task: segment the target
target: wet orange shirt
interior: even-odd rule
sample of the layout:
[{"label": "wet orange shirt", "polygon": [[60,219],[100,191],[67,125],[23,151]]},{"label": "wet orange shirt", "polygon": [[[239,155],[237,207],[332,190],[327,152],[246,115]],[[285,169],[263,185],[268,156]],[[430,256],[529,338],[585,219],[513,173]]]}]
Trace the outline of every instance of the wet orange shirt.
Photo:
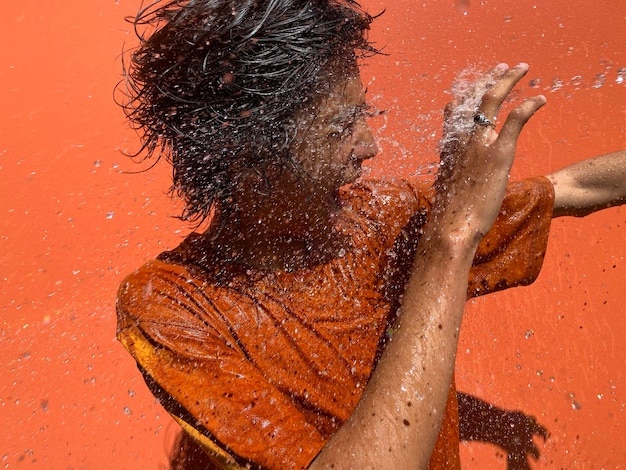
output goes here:
[{"label": "wet orange shirt", "polygon": [[[202,235],[192,234],[176,249],[159,256],[126,278],[118,293],[118,337],[136,360],[152,391],[189,434],[197,439],[220,467],[236,468],[248,462],[267,468],[306,468],[328,440],[353,411],[373,371],[380,343],[396,311],[433,191],[420,183],[371,181],[345,190],[342,194],[343,209],[336,228],[347,237],[346,247],[335,259],[293,272],[256,273],[223,261]],[[480,246],[469,280],[469,295],[478,295],[533,281],[541,268],[550,223],[553,197],[551,185],[544,177],[511,184],[498,221]],[[458,419],[455,390],[452,386],[446,415],[430,468],[458,468]]]}]

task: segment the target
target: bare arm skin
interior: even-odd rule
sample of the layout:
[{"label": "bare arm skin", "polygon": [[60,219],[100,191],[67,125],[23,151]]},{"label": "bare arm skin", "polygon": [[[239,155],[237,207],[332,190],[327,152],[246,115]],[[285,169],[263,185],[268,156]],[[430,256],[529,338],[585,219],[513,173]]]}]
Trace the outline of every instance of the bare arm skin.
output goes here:
[{"label": "bare arm skin", "polygon": [[547,176],[551,181],[555,190],[555,203],[552,217],[567,216],[582,217],[596,211],[626,203],[626,152],[624,150],[577,162]]},{"label": "bare arm skin", "polygon": [[[398,324],[355,412],[321,452],[310,468],[344,468],[411,469],[426,468],[439,431],[453,371],[459,331],[466,297],[467,280],[474,253],[481,238],[490,228],[499,210],[514,156],[517,138],[524,124],[546,100],[540,96],[526,101],[510,113],[499,135],[490,127],[475,127],[465,143],[444,153],[436,186],[437,194],[404,295]],[[491,118],[497,115],[503,101],[513,87],[527,72],[527,65],[521,64],[509,70],[504,64],[493,70],[497,82],[482,98],[480,111]]]}]

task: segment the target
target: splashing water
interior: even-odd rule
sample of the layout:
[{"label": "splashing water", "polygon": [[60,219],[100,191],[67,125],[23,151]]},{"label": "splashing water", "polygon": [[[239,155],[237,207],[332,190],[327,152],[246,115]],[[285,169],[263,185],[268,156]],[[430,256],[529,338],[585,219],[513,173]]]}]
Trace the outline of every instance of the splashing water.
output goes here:
[{"label": "splashing water", "polygon": [[[478,110],[485,93],[496,84],[495,77],[496,71],[485,73],[475,67],[471,67],[464,70],[460,73],[452,84],[450,92],[453,96],[453,100],[446,110],[443,134],[439,144],[439,149],[443,157],[454,154],[454,150],[466,144],[475,125],[473,119]],[[494,116],[486,116],[491,120]]]},{"label": "splashing water", "polygon": [[601,88],[604,84],[606,80],[606,75],[603,73],[600,73],[596,74],[594,82],[592,86],[594,88]]}]

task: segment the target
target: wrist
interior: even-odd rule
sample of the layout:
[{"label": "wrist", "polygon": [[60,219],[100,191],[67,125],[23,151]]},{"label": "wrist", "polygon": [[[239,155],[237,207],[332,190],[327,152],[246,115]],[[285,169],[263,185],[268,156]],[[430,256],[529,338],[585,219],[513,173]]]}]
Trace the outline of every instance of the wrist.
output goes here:
[{"label": "wrist", "polygon": [[479,244],[485,234],[476,229],[474,225],[469,222],[460,223],[448,222],[434,219],[426,227],[420,245],[422,254],[433,253],[438,253],[443,258],[461,260],[465,259],[472,260]]}]

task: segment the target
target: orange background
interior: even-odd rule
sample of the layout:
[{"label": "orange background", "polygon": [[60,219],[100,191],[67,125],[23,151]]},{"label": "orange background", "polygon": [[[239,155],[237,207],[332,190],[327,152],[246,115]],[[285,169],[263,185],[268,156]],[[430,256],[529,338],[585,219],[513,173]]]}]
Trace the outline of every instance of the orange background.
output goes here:
[{"label": "orange background", "polygon": [[[132,360],[115,340],[114,291],[124,275],[160,252],[178,243],[190,229],[173,218],[180,207],[168,198],[169,170],[163,164],[146,173],[127,174],[138,169],[120,151],[137,147],[137,139],[125,126],[123,115],[112,99],[112,88],[119,79],[122,43],[135,44],[132,32],[122,18],[138,9],[137,0],[44,1],[26,0],[3,4],[0,26],[0,102],[3,108],[0,125],[0,421],[4,433],[0,445],[0,468],[90,469],[163,468],[177,427],[149,394]],[[426,170],[436,159],[436,145],[447,88],[457,73],[467,67],[486,68],[498,62],[529,62],[532,68],[515,97],[543,92],[549,103],[530,123],[521,138],[514,177],[545,174],[578,159],[626,147],[626,3],[622,1],[554,0],[539,2],[520,0],[447,1],[367,0],[369,12],[387,11],[375,24],[371,36],[389,55],[373,59],[362,69],[372,103],[390,111],[376,122],[381,152],[373,171],[402,174]],[[458,387],[499,406],[532,414],[552,432],[536,468],[623,468],[626,457],[625,402],[626,208],[615,208],[583,219],[555,220],[544,270],[535,285],[473,301],[467,311],[458,358]],[[505,458],[495,447],[474,443],[461,445],[466,468],[505,468]]]}]

